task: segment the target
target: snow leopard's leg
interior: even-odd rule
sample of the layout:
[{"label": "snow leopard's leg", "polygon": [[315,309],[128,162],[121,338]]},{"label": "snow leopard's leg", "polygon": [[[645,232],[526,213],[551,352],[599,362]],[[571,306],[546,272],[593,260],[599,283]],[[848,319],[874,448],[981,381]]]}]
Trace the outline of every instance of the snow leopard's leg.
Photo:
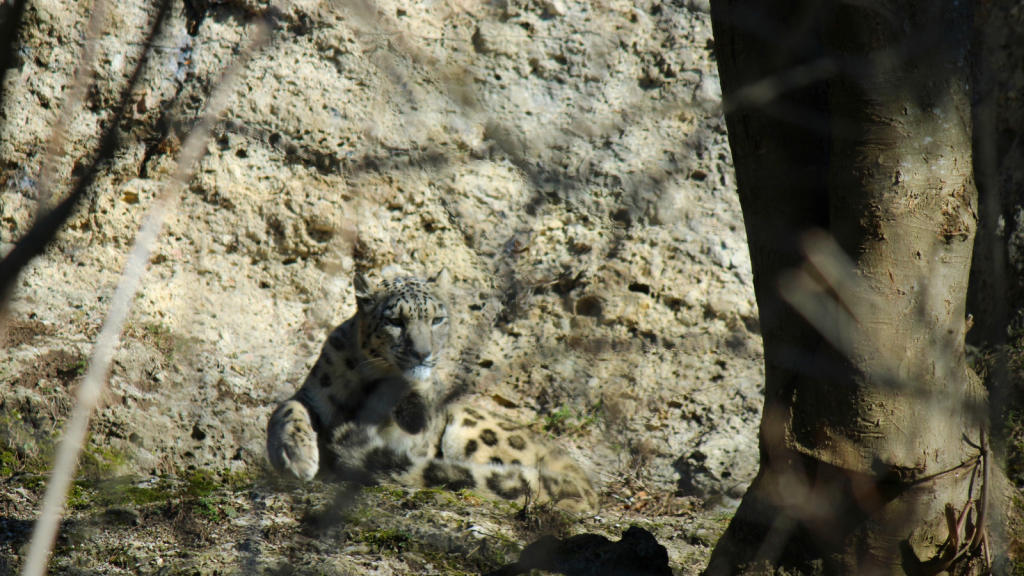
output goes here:
[{"label": "snow leopard's leg", "polygon": [[367,486],[392,482],[399,483],[396,478],[412,467],[416,456],[410,453],[409,446],[394,446],[382,437],[377,426],[363,424],[356,422],[345,422],[331,429],[329,433],[329,439],[324,446],[324,472],[329,472],[332,480],[346,482],[355,482]]},{"label": "snow leopard's leg", "polygon": [[313,425],[312,416],[305,405],[294,399],[283,403],[275,410],[268,422],[267,448],[269,459],[274,469],[280,473],[288,473],[304,481],[311,480],[318,472],[320,459],[316,432]]}]

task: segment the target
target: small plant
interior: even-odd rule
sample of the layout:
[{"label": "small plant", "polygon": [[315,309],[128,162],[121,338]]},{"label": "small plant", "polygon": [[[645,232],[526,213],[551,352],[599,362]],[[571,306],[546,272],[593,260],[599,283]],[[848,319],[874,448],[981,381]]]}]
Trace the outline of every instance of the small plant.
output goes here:
[{"label": "small plant", "polygon": [[[479,506],[483,503],[483,499],[479,495],[465,488],[454,493],[462,503],[475,507]],[[510,504],[515,505],[512,501],[506,501]],[[445,492],[445,494],[450,495],[450,492]]]},{"label": "small plant", "polygon": [[510,517],[515,521],[520,536],[528,540],[534,540],[537,536],[548,535],[553,535],[561,538],[569,535],[571,526],[575,523],[574,519],[554,506],[554,502],[547,502],[538,504],[528,496],[522,507],[515,511]]},{"label": "small plant", "polygon": [[563,405],[555,411],[544,417],[544,430],[550,434],[557,435],[561,435],[567,427],[568,422],[573,415],[573,411],[567,406]]},{"label": "small plant", "polygon": [[221,519],[221,511],[213,499],[209,498],[199,498],[196,502],[195,510],[198,515],[210,522],[215,523]]},{"label": "small plant", "polygon": [[596,424],[599,420],[602,407],[599,402],[587,411],[580,411],[564,405],[544,417],[542,427],[543,431],[554,437],[568,436],[583,431]]},{"label": "small plant", "polygon": [[145,331],[156,347],[166,353],[172,352],[175,344],[174,339],[169,328],[161,324],[145,324]]},{"label": "small plant", "polygon": [[649,467],[655,455],[655,447],[648,439],[637,442],[628,441],[623,455],[629,457],[618,470],[614,471],[614,479],[606,485],[605,493],[614,503],[614,507],[635,513],[650,513],[656,510],[661,514],[671,508],[673,495],[658,491],[649,481]]},{"label": "small plant", "polygon": [[81,377],[85,374],[87,367],[87,362],[85,358],[79,358],[57,369],[57,374],[62,381],[69,382]]}]

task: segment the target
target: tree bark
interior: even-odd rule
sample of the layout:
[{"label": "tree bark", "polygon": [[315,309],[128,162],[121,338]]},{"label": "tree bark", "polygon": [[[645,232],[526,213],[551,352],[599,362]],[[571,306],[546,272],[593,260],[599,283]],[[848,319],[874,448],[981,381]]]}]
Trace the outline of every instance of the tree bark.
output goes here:
[{"label": "tree bark", "polygon": [[[776,570],[836,574],[935,574],[974,536],[974,526],[982,499],[981,460],[982,432],[986,427],[984,389],[964,358],[966,288],[978,216],[971,150],[970,65],[971,3],[965,0],[854,1],[838,3],[791,0],[712,0],[712,17],[729,133],[751,256],[765,351],[766,400],[760,431],[761,468],[713,555],[705,574],[715,576]],[[809,322],[784,300],[778,285],[804,261],[801,251],[818,252],[806,231],[816,228],[828,230],[846,257],[830,259],[832,268],[852,260],[850,281],[830,284],[820,271],[805,267],[804,280],[817,281],[818,293],[835,303],[833,316],[852,318],[851,329],[828,338],[829,315]],[[959,573],[980,570],[981,547],[975,546],[953,565]],[[954,507],[954,525],[969,501],[976,503],[954,539],[949,536],[946,505]],[[774,99],[758,98],[755,89],[781,94]]]}]

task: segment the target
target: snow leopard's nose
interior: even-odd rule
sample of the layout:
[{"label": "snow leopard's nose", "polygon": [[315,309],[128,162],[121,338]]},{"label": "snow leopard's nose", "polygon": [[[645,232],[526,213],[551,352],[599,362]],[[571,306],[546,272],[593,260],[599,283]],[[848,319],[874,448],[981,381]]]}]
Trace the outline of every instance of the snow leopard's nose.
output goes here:
[{"label": "snow leopard's nose", "polygon": [[422,362],[431,355],[433,351],[430,337],[426,334],[411,334],[406,347],[408,356],[418,362]]},{"label": "snow leopard's nose", "polygon": [[430,329],[426,326],[414,325],[409,327],[405,337],[404,354],[409,360],[418,363],[424,362],[434,352],[433,339]]}]

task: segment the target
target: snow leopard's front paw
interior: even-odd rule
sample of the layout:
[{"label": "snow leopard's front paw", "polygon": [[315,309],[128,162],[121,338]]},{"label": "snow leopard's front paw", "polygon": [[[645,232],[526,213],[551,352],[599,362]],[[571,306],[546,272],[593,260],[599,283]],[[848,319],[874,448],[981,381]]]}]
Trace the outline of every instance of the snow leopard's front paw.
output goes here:
[{"label": "snow leopard's front paw", "polygon": [[310,416],[305,406],[299,402],[291,400],[278,407],[271,417],[268,426],[267,448],[270,461],[275,470],[281,473],[293,475],[304,482],[313,479],[319,468],[319,455],[316,432],[313,428]]}]

